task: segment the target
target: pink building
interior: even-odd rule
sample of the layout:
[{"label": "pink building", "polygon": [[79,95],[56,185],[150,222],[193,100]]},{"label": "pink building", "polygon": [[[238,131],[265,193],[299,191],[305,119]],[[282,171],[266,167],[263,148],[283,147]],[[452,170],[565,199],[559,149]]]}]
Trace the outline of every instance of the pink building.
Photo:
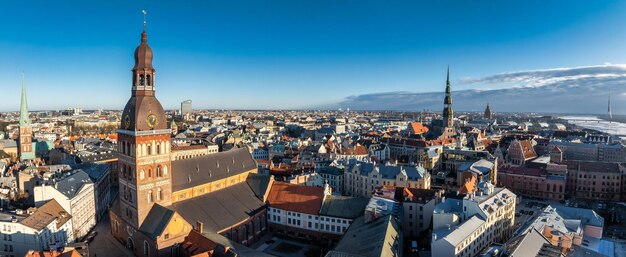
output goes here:
[{"label": "pink building", "polygon": [[607,201],[623,201],[626,196],[621,196],[626,194],[626,167],[619,163],[612,163],[589,161],[567,161],[568,176],[567,179],[568,185],[567,190],[569,195],[576,198]]},{"label": "pink building", "polygon": [[508,166],[504,166],[499,169],[498,180],[498,186],[507,188],[517,194],[551,200],[563,200],[566,192],[566,183],[565,176],[560,176],[548,171],[544,169],[519,167]]}]

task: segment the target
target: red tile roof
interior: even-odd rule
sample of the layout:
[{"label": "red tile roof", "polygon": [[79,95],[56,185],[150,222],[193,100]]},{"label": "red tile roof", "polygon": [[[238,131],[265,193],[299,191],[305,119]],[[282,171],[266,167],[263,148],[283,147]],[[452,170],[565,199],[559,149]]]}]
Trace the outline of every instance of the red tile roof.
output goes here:
[{"label": "red tile roof", "polygon": [[270,190],[267,200],[270,206],[270,207],[284,210],[297,212],[315,215],[319,214],[322,204],[324,196],[324,189],[320,187],[305,186],[280,182],[274,182]]},{"label": "red tile roof", "polygon": [[430,130],[426,127],[420,122],[411,122],[409,126],[411,133],[416,134],[414,135],[426,133]]},{"label": "red tile roof", "polygon": [[367,155],[367,148],[364,146],[359,145],[357,146],[356,146],[348,148],[343,148],[341,152],[342,155]]},{"label": "red tile roof", "polygon": [[458,190],[460,194],[466,194],[477,191],[477,185],[475,176],[469,175],[469,181],[465,181],[463,185]]},{"label": "red tile roof", "polygon": [[532,158],[537,157],[537,154],[536,154],[532,145],[531,141],[527,140],[521,140],[520,142],[519,140],[520,145],[521,145],[524,157],[525,160]]},{"label": "red tile roof", "polygon": [[218,244],[212,241],[194,230],[193,229],[185,239],[181,245],[181,249],[189,256],[194,257],[208,257],[212,256],[214,252],[218,245]]}]

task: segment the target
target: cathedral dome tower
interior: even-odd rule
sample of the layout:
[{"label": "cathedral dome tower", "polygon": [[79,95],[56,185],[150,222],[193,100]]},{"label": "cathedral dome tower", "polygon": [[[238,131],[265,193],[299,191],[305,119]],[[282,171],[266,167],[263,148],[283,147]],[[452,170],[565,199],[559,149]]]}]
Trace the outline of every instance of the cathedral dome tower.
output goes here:
[{"label": "cathedral dome tower", "polygon": [[137,131],[158,130],[167,129],[167,120],[166,120],[163,107],[155,96],[155,70],[152,65],[153,53],[147,41],[147,32],[144,30],[141,34],[141,42],[137,47],[134,54],[135,64],[132,70],[133,77],[132,82],[132,94],[124,109],[121,124],[121,128],[126,130]]}]

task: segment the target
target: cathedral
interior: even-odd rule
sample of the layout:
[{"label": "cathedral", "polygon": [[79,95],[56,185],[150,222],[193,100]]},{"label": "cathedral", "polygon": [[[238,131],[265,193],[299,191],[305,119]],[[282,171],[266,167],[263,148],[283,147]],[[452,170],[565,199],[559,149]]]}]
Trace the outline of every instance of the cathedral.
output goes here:
[{"label": "cathedral", "polygon": [[172,130],[168,125],[163,107],[155,95],[156,77],[152,63],[153,53],[148,43],[148,36],[144,26],[140,43],[134,53],[135,64],[132,70],[132,82],[131,95],[122,113],[121,124],[117,130],[118,136],[118,167],[119,193],[109,211],[112,235],[129,249],[137,256],[179,256],[191,249],[181,249],[194,243],[186,241],[191,233],[195,235],[216,234],[226,237],[235,242],[247,245],[257,240],[266,230],[266,205],[263,198],[269,178],[257,175],[257,164],[248,150],[243,148],[180,160],[172,159],[171,134]]}]

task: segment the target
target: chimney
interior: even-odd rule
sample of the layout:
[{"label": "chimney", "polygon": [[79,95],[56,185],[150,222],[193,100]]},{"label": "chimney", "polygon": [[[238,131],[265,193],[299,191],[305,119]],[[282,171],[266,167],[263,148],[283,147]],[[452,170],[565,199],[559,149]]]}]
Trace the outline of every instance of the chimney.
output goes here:
[{"label": "chimney", "polygon": [[204,226],[203,222],[197,221],[196,222],[196,228],[195,228],[197,232],[202,233],[203,229],[203,224]]}]

